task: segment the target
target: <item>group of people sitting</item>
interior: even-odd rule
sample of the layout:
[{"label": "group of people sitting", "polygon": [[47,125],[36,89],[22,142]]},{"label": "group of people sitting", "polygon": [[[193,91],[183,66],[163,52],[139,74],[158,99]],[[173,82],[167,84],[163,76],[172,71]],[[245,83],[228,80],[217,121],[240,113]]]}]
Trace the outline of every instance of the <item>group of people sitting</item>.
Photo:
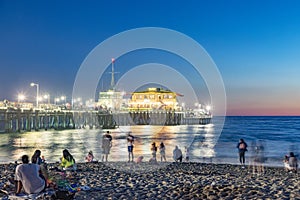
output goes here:
[{"label": "group of people sitting", "polygon": [[[22,193],[29,194],[34,194],[39,193],[46,189],[46,187],[50,184],[50,180],[48,179],[47,166],[44,158],[41,154],[41,150],[36,150],[31,158],[31,164],[28,155],[24,155],[21,157],[22,163],[16,167],[15,175],[16,191],[16,196]],[[61,162],[58,169],[61,170],[76,170],[76,165],[75,160],[72,156],[67,149],[65,149],[61,158]]]}]

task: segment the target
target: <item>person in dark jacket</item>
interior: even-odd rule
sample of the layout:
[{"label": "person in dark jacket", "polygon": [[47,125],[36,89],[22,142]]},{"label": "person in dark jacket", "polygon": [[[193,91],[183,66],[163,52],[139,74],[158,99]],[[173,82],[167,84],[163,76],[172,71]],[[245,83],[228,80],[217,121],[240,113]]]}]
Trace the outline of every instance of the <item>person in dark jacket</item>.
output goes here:
[{"label": "person in dark jacket", "polygon": [[245,153],[247,150],[247,143],[242,139],[240,139],[239,143],[237,145],[238,150],[239,154],[239,160],[241,164],[241,165],[245,165]]}]

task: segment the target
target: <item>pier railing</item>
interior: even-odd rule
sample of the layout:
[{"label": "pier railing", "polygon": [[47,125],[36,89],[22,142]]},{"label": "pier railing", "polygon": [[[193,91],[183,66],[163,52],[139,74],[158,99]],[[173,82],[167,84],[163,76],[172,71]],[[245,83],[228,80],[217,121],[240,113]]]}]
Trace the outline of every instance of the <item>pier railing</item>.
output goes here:
[{"label": "pier railing", "polygon": [[112,113],[107,111],[85,110],[55,110],[33,109],[7,108],[0,108],[0,132],[19,132],[45,129],[43,130],[53,129],[57,130],[81,128],[97,128],[106,129],[115,128],[119,126],[144,125],[174,125],[197,124],[209,124],[211,117],[186,117],[184,112],[160,111],[142,111],[116,112]]}]

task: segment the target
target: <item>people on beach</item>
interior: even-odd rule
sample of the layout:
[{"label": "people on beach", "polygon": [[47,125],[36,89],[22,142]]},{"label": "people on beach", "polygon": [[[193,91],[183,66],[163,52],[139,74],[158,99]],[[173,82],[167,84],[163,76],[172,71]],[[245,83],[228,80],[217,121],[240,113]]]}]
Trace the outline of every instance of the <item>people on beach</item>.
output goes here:
[{"label": "people on beach", "polygon": [[149,150],[151,150],[151,154],[152,156],[149,160],[149,162],[153,164],[157,163],[156,155],[157,151],[157,147],[155,142],[154,141],[151,145],[151,149]]},{"label": "people on beach", "polygon": [[264,147],[262,143],[262,141],[258,141],[255,146],[254,149],[254,158],[253,169],[253,173],[257,172],[259,174],[264,173],[264,164],[263,164],[265,160],[264,153]]},{"label": "people on beach", "polygon": [[179,162],[177,161],[182,162],[182,151],[177,147],[179,146],[175,146],[175,149],[173,151],[173,160],[174,158],[175,162]]},{"label": "people on beach", "polygon": [[31,163],[35,164],[40,165],[41,172],[45,179],[48,180],[48,177],[47,166],[45,162],[45,158],[43,157],[41,157],[41,151],[39,149],[35,150],[35,151],[31,158]]},{"label": "people on beach", "polygon": [[16,184],[16,195],[20,194],[22,192],[22,188],[25,193],[29,194],[33,194],[38,193],[42,191],[46,188],[46,181],[42,174],[40,172],[40,166],[34,163],[29,163],[29,158],[27,155],[23,155],[22,158],[22,164],[18,165],[16,168],[15,176]]},{"label": "people on beach", "polygon": [[239,143],[237,145],[238,150],[239,154],[239,160],[241,165],[245,165],[245,153],[247,150],[247,143],[242,139],[240,139]]},{"label": "people on beach", "polygon": [[132,132],[129,132],[127,138],[128,154],[128,162],[132,161],[133,163],[134,157],[133,153],[134,141],[134,136],[130,133]]},{"label": "people on beach", "polygon": [[157,160],[153,157],[152,156],[149,160],[149,163],[153,164],[157,164]]},{"label": "people on beach", "polygon": [[137,165],[138,164],[141,163],[144,157],[142,156],[138,156],[136,160]]},{"label": "people on beach", "polygon": [[35,150],[35,151],[31,158],[31,162],[35,164],[42,165],[40,164],[44,163],[44,161],[41,157],[41,151],[39,150]]},{"label": "people on beach", "polygon": [[165,146],[163,142],[161,142],[159,146],[159,150],[161,158],[161,163],[163,160],[166,161],[165,148]]},{"label": "people on beach", "polygon": [[289,158],[289,162],[287,163],[289,163],[290,171],[295,172],[293,173],[297,173],[297,169],[298,165],[297,159],[293,152],[290,152]]},{"label": "people on beach", "polygon": [[94,162],[94,156],[92,151],[90,150],[85,158],[86,162]]},{"label": "people on beach", "polygon": [[61,162],[60,167],[64,170],[76,170],[76,167],[75,160],[72,155],[71,155],[67,149],[64,149],[63,151],[63,155],[61,159]]},{"label": "people on beach", "polygon": [[285,154],[284,159],[283,161],[285,170],[288,171],[291,169],[289,165],[289,157],[290,156],[286,155]]},{"label": "people on beach", "polygon": [[112,146],[112,137],[109,133],[109,132],[108,130],[104,136],[103,135],[102,142],[102,162],[103,162],[105,158],[106,163],[108,160],[108,156],[110,152],[110,150]]},{"label": "people on beach", "polygon": [[156,160],[157,147],[155,142],[153,142],[151,146],[151,150],[152,158],[154,158]]},{"label": "people on beach", "polygon": [[185,161],[188,162],[189,162],[189,156],[190,152],[189,147],[185,146]]}]

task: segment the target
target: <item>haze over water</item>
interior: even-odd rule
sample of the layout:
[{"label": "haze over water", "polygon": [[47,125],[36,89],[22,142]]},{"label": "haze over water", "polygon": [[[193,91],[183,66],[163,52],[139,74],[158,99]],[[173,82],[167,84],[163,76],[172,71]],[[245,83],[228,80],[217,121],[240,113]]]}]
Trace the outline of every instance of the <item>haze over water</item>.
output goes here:
[{"label": "haze over water", "polygon": [[[227,117],[222,133],[219,138],[214,132],[219,128],[219,122],[217,117],[215,117],[212,124],[204,126],[197,125],[189,126],[133,126],[121,127],[117,129],[110,130],[113,137],[113,146],[109,157],[109,161],[128,161],[126,136],[130,130],[136,139],[134,151],[135,157],[143,154],[147,162],[151,156],[150,146],[152,142],[156,142],[157,146],[162,140],[166,146],[167,161],[172,161],[172,152],[176,144],[184,151],[184,146],[190,146],[190,161],[199,162],[230,163],[238,164],[236,144],[240,138],[244,138],[249,146],[246,155],[246,162],[248,163],[253,152],[252,144],[260,139],[265,148],[266,164],[274,166],[282,166],[282,157],[290,151],[294,151],[296,155],[299,155],[300,129],[300,117]],[[46,131],[19,133],[4,133],[0,134],[0,162],[13,162],[20,159],[21,155],[26,154],[31,156],[36,149],[40,149],[48,162],[57,162],[62,154],[62,150],[66,148],[70,150],[77,162],[84,162],[84,158],[90,149],[94,152],[96,159],[101,159],[101,146],[102,136],[105,130],[90,129],[74,129],[76,130],[54,131],[55,130]],[[156,157],[160,158],[158,152]],[[216,145],[213,144],[217,141]]]}]

